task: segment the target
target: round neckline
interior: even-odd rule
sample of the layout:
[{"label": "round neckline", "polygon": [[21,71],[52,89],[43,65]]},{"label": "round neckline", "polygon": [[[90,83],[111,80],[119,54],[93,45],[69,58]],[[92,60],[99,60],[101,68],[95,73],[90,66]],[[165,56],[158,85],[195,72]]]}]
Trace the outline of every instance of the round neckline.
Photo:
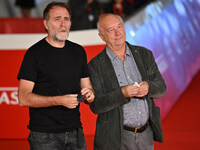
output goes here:
[{"label": "round neckline", "polygon": [[44,38],[44,39],[48,45],[54,48],[59,49],[63,49],[65,46],[66,42],[63,43],[65,43],[63,47],[57,47],[51,44],[51,42],[47,40],[47,37]]},{"label": "round neckline", "polygon": [[53,48],[55,50],[59,50],[60,51],[65,49],[66,45],[66,40],[65,43],[64,47],[56,47],[50,44],[46,39],[45,37],[44,40],[47,46],[51,48],[52,49]]}]

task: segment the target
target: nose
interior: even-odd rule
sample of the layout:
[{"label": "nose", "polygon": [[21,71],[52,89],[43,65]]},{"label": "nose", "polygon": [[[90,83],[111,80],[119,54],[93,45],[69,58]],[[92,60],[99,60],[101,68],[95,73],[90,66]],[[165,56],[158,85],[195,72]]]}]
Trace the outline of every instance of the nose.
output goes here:
[{"label": "nose", "polygon": [[65,24],[65,22],[62,18],[61,22],[61,26],[64,26]]},{"label": "nose", "polygon": [[121,34],[120,33],[119,29],[115,29],[115,34],[117,35]]}]

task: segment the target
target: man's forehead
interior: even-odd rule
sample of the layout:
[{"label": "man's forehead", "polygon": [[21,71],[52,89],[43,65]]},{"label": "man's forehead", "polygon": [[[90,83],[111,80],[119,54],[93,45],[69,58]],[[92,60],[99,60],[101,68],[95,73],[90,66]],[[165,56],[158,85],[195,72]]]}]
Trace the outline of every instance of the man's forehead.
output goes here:
[{"label": "man's forehead", "polygon": [[112,17],[114,16],[107,16],[101,20],[102,25],[107,26],[116,25],[121,24],[121,23],[120,19],[116,16]]},{"label": "man's forehead", "polygon": [[105,22],[101,25],[106,28],[107,28],[107,29],[116,27],[122,24],[120,21],[109,21],[111,22],[106,22],[105,24]]}]

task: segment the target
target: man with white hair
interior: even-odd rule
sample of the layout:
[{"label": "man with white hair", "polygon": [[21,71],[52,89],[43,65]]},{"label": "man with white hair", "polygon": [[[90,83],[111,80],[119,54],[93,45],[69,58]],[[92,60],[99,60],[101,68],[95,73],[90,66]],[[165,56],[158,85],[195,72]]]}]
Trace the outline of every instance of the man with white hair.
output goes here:
[{"label": "man with white hair", "polygon": [[163,138],[160,120],[159,108],[155,106],[153,98],[159,98],[163,96],[166,90],[166,85],[159,71],[151,51],[143,47],[129,44],[126,40],[126,35],[122,19],[118,16],[113,14],[104,14],[99,18],[98,25],[99,35],[106,44],[105,49],[91,60],[89,63],[90,78],[95,92],[95,100],[90,105],[91,110],[96,114],[98,114],[96,126],[96,130],[94,144],[94,150],[154,150],[154,140],[162,143]]}]

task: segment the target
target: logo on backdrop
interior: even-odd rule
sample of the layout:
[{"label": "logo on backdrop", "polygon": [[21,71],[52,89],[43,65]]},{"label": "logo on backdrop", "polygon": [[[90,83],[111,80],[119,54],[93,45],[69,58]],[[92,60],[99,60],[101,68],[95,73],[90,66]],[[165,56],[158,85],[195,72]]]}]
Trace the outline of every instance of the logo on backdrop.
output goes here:
[{"label": "logo on backdrop", "polygon": [[18,88],[16,87],[0,87],[0,105],[4,104],[9,105],[18,105],[18,94],[17,92]]}]

